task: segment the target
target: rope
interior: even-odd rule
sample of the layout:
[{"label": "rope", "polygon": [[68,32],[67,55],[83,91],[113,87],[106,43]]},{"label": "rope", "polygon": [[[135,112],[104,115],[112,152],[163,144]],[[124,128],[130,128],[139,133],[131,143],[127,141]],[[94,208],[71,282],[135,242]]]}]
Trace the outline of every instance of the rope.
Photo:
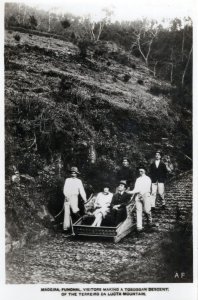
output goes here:
[{"label": "rope", "polygon": [[53,217],[56,218],[61,214],[64,209],[64,204],[60,212],[55,216]]},{"label": "rope", "polygon": [[92,193],[89,198],[85,203],[84,201],[84,205],[88,203],[93,197],[93,193]]},{"label": "rope", "polygon": [[[64,204],[61,210],[58,214],[53,217],[56,218],[61,214],[64,209]],[[84,205],[88,203],[93,197],[93,193],[92,193],[88,200],[84,203]]]}]

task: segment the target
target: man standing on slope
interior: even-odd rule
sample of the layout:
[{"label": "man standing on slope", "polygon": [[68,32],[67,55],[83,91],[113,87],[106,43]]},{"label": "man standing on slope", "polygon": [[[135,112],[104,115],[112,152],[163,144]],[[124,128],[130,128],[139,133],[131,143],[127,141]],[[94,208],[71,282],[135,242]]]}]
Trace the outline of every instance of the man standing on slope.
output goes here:
[{"label": "man standing on slope", "polygon": [[123,157],[122,164],[122,165],[118,171],[117,172],[117,181],[120,182],[122,180],[126,181],[127,185],[130,186],[131,182],[133,179],[133,173],[130,167],[128,158],[127,157]]},{"label": "man standing on slope", "polygon": [[159,151],[158,150],[155,154],[155,161],[151,164],[150,169],[150,175],[152,182],[152,199],[151,206],[153,210],[155,209],[157,193],[157,191],[161,199],[162,204],[162,208],[165,209],[166,204],[164,196],[164,185],[167,175],[167,170],[166,166],[161,160],[161,152]]},{"label": "man standing on slope", "polygon": [[143,210],[145,213],[147,218],[148,226],[150,227],[154,226],[152,225],[151,206],[151,198],[150,194],[151,190],[151,178],[146,175],[146,171],[145,167],[141,166],[138,168],[140,176],[136,179],[134,190],[126,192],[129,194],[136,194],[135,198],[136,208],[136,217],[137,231],[138,233],[142,232],[143,228],[142,220],[143,218]]},{"label": "man standing on slope", "polygon": [[67,178],[65,181],[63,192],[65,197],[64,208],[64,215],[63,230],[69,230],[71,227],[71,217],[70,212],[72,211],[73,214],[76,219],[80,217],[78,202],[78,196],[80,195],[84,201],[85,203],[86,201],[86,194],[81,180],[77,178],[77,175],[80,174],[77,167],[71,167],[70,174],[71,172],[71,177]]}]

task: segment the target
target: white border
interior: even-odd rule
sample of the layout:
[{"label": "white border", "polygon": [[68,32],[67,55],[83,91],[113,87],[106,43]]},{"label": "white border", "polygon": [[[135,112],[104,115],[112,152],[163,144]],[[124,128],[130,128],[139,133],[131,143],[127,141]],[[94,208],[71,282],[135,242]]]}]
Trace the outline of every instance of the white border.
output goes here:
[{"label": "white border", "polygon": [[[193,213],[193,227],[194,271],[194,283],[162,284],[125,284],[124,286],[137,287],[169,287],[169,293],[164,293],[154,292],[146,297],[138,296],[138,299],[145,299],[153,300],[157,299],[172,300],[198,300],[197,287],[197,276],[198,272],[197,267],[197,254],[198,250],[197,235],[197,226],[198,206],[197,202],[198,188],[198,158],[197,154],[198,148],[198,139],[197,128],[198,124],[197,120],[198,112],[198,91],[197,87],[198,77],[197,71],[198,59],[198,47],[197,16],[198,9],[197,0],[184,0],[176,1],[172,0],[173,5],[175,8],[175,2],[179,3],[185,7],[187,2],[189,3],[189,9],[192,13],[194,36],[193,60],[194,58],[193,79],[194,84],[193,93],[194,97],[193,120],[193,149],[194,155],[193,166],[193,202],[194,206]],[[0,232],[1,241],[0,246],[0,292],[2,299],[8,300],[15,299],[23,300],[24,299],[34,300],[55,299],[65,299],[69,297],[62,297],[60,293],[54,292],[40,292],[41,287],[68,287],[71,285],[61,284],[48,285],[46,284],[42,285],[38,284],[30,285],[15,285],[5,284],[5,255],[5,241],[4,237],[5,231],[4,197],[2,191],[4,191],[4,146],[1,141],[1,153],[0,167],[1,173],[0,182],[1,186],[0,217],[1,221]],[[4,74],[3,64],[4,42],[4,2],[28,2],[26,1],[0,1],[0,34],[1,38],[0,53],[0,67],[1,72],[0,91],[0,123],[0,140],[4,141]],[[105,286],[103,285],[86,285],[88,284],[79,285],[75,284],[74,287],[96,287]],[[134,1],[134,6],[140,1],[134,0],[115,0],[115,2],[119,1],[124,3]],[[109,287],[123,287],[122,284],[108,284]],[[167,7],[172,8],[169,0],[167,0]],[[50,3],[57,3],[57,1],[53,0],[46,2]],[[155,2],[152,0],[147,0],[150,5]],[[72,298],[84,299],[88,297],[73,297]],[[92,2],[96,3],[100,2],[100,0],[91,0]],[[100,297],[92,297],[92,299],[99,299]],[[82,3],[90,0],[81,0]],[[102,297],[104,299],[113,297]],[[124,299],[131,299],[131,297],[127,297]],[[158,0],[158,4],[161,1],[165,0]],[[39,2],[45,2],[40,0]]]}]

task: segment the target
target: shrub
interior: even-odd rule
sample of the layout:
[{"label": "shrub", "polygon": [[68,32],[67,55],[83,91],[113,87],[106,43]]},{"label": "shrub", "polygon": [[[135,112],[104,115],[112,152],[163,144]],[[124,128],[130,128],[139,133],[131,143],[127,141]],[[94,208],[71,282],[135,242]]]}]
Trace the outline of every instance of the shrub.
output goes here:
[{"label": "shrub", "polygon": [[80,57],[84,59],[87,57],[87,53],[89,45],[90,46],[92,46],[92,42],[90,40],[84,39],[85,40],[80,40],[78,43],[79,51],[80,49]]},{"label": "shrub", "polygon": [[21,38],[20,35],[16,34],[15,36],[14,34],[14,39],[18,42],[19,42]]},{"label": "shrub", "polygon": [[10,16],[8,22],[8,26],[18,26],[19,25],[17,20],[15,16]]},{"label": "shrub", "polygon": [[123,80],[125,81],[123,82],[128,82],[131,77],[131,75],[129,74],[125,74]]},{"label": "shrub", "polygon": [[159,94],[168,95],[170,93],[170,89],[162,87],[158,85],[152,85],[150,88],[150,93],[156,96],[161,95]]},{"label": "shrub", "polygon": [[71,24],[70,23],[66,18],[65,20],[61,21],[61,24],[64,29],[68,29],[66,28],[70,27]]},{"label": "shrub", "polygon": [[130,66],[134,69],[136,69],[136,65],[134,64],[133,64]]},{"label": "shrub", "polygon": [[144,81],[140,79],[138,79],[137,82],[138,84],[143,85],[144,85]]},{"label": "shrub", "polygon": [[35,17],[33,15],[29,17],[29,22],[31,30],[32,29],[36,29],[36,28],[38,24],[38,23]]},{"label": "shrub", "polygon": [[67,80],[64,78],[62,78],[59,84],[59,90],[61,95],[64,95],[66,91],[70,90],[71,89],[73,84],[72,81]]}]

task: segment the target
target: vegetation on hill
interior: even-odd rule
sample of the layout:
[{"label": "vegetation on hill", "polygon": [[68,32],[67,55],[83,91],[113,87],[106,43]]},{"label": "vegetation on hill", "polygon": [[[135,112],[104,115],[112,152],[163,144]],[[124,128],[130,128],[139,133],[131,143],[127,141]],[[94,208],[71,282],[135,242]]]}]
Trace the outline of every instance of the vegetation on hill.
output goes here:
[{"label": "vegetation on hill", "polygon": [[[191,71],[192,65],[191,44],[192,25],[178,28],[179,21],[170,32],[161,28],[152,43],[152,51],[147,55],[149,49],[137,44],[137,27],[145,25],[137,22],[134,33],[136,37],[130,44],[134,42],[132,50],[126,43],[127,37],[122,41],[121,37],[126,26],[131,30],[135,24],[110,24],[108,17],[101,23],[101,33],[99,38],[91,39],[84,28],[89,25],[90,20],[82,24],[66,16],[60,19],[45,14],[16,4],[6,4],[5,24],[7,29],[5,35],[5,122],[6,134],[5,138],[6,158],[6,183],[11,192],[7,193],[7,212],[12,216],[6,220],[14,219],[18,211],[14,207],[14,193],[19,199],[20,207],[23,203],[24,191],[10,184],[10,179],[16,169],[34,179],[34,190],[40,193],[37,197],[49,208],[52,214],[56,214],[62,204],[62,185],[68,169],[73,165],[77,165],[81,172],[88,195],[93,191],[100,190],[103,182],[108,180],[114,188],[116,184],[115,174],[123,156],[128,156],[135,174],[136,167],[141,163],[149,164],[155,150],[161,148],[165,154],[170,154],[177,164],[180,171],[191,168],[192,147],[191,108]],[[171,50],[173,69],[168,71],[166,63]],[[177,39],[181,39],[181,35],[185,38],[183,47],[179,54]],[[144,37],[151,38],[153,27],[149,27],[145,32]],[[31,179],[27,177],[23,184],[28,189],[28,185],[33,186]],[[173,49],[165,50],[165,45],[170,45],[174,45]],[[35,209],[36,213],[41,203],[39,199]],[[100,24],[95,24],[95,36]],[[156,62],[154,72],[152,65]],[[49,34],[60,34],[53,37]]]}]

